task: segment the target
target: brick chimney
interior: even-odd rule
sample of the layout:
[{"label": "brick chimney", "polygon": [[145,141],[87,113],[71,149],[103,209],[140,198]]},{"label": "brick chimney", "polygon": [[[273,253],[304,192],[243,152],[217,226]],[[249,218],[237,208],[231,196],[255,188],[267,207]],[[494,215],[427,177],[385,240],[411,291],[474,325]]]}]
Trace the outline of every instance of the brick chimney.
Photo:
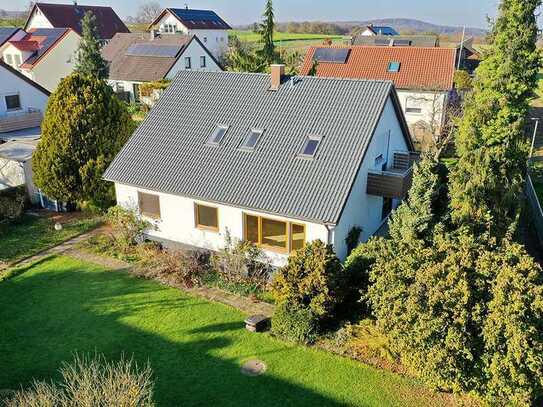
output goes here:
[{"label": "brick chimney", "polygon": [[282,78],[285,74],[285,65],[283,64],[272,64],[271,67],[271,85],[270,90],[275,91],[279,90],[281,83]]}]

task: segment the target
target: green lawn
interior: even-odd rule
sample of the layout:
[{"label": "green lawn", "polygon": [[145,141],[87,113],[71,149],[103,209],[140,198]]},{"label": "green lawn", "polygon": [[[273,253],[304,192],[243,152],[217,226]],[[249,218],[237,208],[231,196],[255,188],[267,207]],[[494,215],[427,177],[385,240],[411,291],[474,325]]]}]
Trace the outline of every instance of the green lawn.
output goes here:
[{"label": "green lawn", "polygon": [[[251,334],[243,328],[244,316],[234,309],[198,298],[190,297],[178,290],[162,286],[154,282],[136,279],[126,273],[110,271],[66,257],[53,257],[37,263],[24,273],[0,284],[0,388],[18,388],[29,384],[34,379],[58,379],[57,369],[63,361],[71,360],[73,352],[98,352],[117,360],[123,353],[141,362],[149,361],[154,372],[155,398],[159,406],[440,406],[446,398],[435,394],[411,380],[318,350],[283,343],[266,334]],[[267,364],[267,373],[258,377],[246,377],[240,374],[240,365],[250,358],[259,358]]]},{"label": "green lawn", "polygon": [[54,230],[54,222],[48,217],[24,215],[20,220],[6,225],[0,225],[0,261],[7,262],[13,262],[25,257],[30,256],[48,248],[55,246],[62,242],[91,229],[95,227],[98,222],[96,218],[91,218],[73,221],[63,224],[63,229],[59,231]]},{"label": "green lawn", "polygon": [[[274,41],[277,43],[281,42],[296,41],[321,41],[325,39],[341,40],[345,37],[338,35],[310,34],[287,33],[285,32],[276,32],[274,35]],[[256,42],[260,41],[260,34],[256,33],[252,31],[232,30],[229,34],[237,36],[240,40],[250,42]]]}]

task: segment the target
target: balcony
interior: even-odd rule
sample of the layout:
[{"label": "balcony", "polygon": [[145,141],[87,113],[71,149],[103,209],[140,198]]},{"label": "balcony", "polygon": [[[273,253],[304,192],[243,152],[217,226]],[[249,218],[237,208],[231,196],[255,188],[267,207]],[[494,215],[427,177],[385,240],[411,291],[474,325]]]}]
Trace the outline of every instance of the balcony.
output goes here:
[{"label": "balcony", "polygon": [[4,133],[14,131],[30,128],[36,127],[40,126],[43,119],[43,115],[41,111],[32,108],[28,108],[28,109],[20,111],[2,115],[0,115],[0,133]]},{"label": "balcony", "polygon": [[406,196],[411,186],[412,182],[413,163],[417,160],[418,156],[413,153],[405,152],[407,153],[394,153],[393,167],[382,170],[368,170],[367,193],[371,195],[379,196],[389,198],[395,198],[400,199]]}]

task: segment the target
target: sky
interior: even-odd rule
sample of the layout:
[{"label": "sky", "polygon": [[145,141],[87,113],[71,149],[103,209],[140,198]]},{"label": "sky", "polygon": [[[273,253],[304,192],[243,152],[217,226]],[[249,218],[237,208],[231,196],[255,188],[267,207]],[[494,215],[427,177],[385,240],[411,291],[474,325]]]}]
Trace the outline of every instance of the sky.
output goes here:
[{"label": "sky", "polygon": [[[498,0],[334,0],[274,0],[274,6],[278,21],[309,21],[313,20],[328,21],[345,21],[368,20],[382,18],[413,18],[440,25],[469,26],[483,28],[487,28],[486,17],[495,15]],[[232,25],[250,24],[260,19],[264,5],[265,0],[158,0],[163,7],[184,7],[185,3],[191,8],[202,8],[214,10]],[[135,15],[138,7],[145,0],[79,0],[79,4],[111,5],[121,17]],[[0,0],[0,9],[15,10],[24,10],[28,4],[30,0]],[[71,0],[42,0],[51,3],[71,3]]]}]

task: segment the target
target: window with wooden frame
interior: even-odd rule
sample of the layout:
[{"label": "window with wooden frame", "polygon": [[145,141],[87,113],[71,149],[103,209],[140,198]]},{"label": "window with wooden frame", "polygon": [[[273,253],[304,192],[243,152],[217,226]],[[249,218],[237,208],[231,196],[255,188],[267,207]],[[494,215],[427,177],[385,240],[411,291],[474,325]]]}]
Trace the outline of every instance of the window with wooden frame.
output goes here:
[{"label": "window with wooden frame", "polygon": [[139,210],[142,215],[154,219],[161,219],[160,203],[160,199],[158,195],[151,194],[140,192],[138,192],[138,200]]},{"label": "window with wooden frame", "polygon": [[244,214],[244,238],[245,240],[256,244],[268,250],[284,253],[292,252],[301,248],[305,245],[306,238],[304,225],[283,221],[248,214]]},{"label": "window with wooden frame", "polygon": [[200,229],[218,232],[219,230],[218,208],[216,207],[209,206],[195,203],[195,223],[197,228]]}]

